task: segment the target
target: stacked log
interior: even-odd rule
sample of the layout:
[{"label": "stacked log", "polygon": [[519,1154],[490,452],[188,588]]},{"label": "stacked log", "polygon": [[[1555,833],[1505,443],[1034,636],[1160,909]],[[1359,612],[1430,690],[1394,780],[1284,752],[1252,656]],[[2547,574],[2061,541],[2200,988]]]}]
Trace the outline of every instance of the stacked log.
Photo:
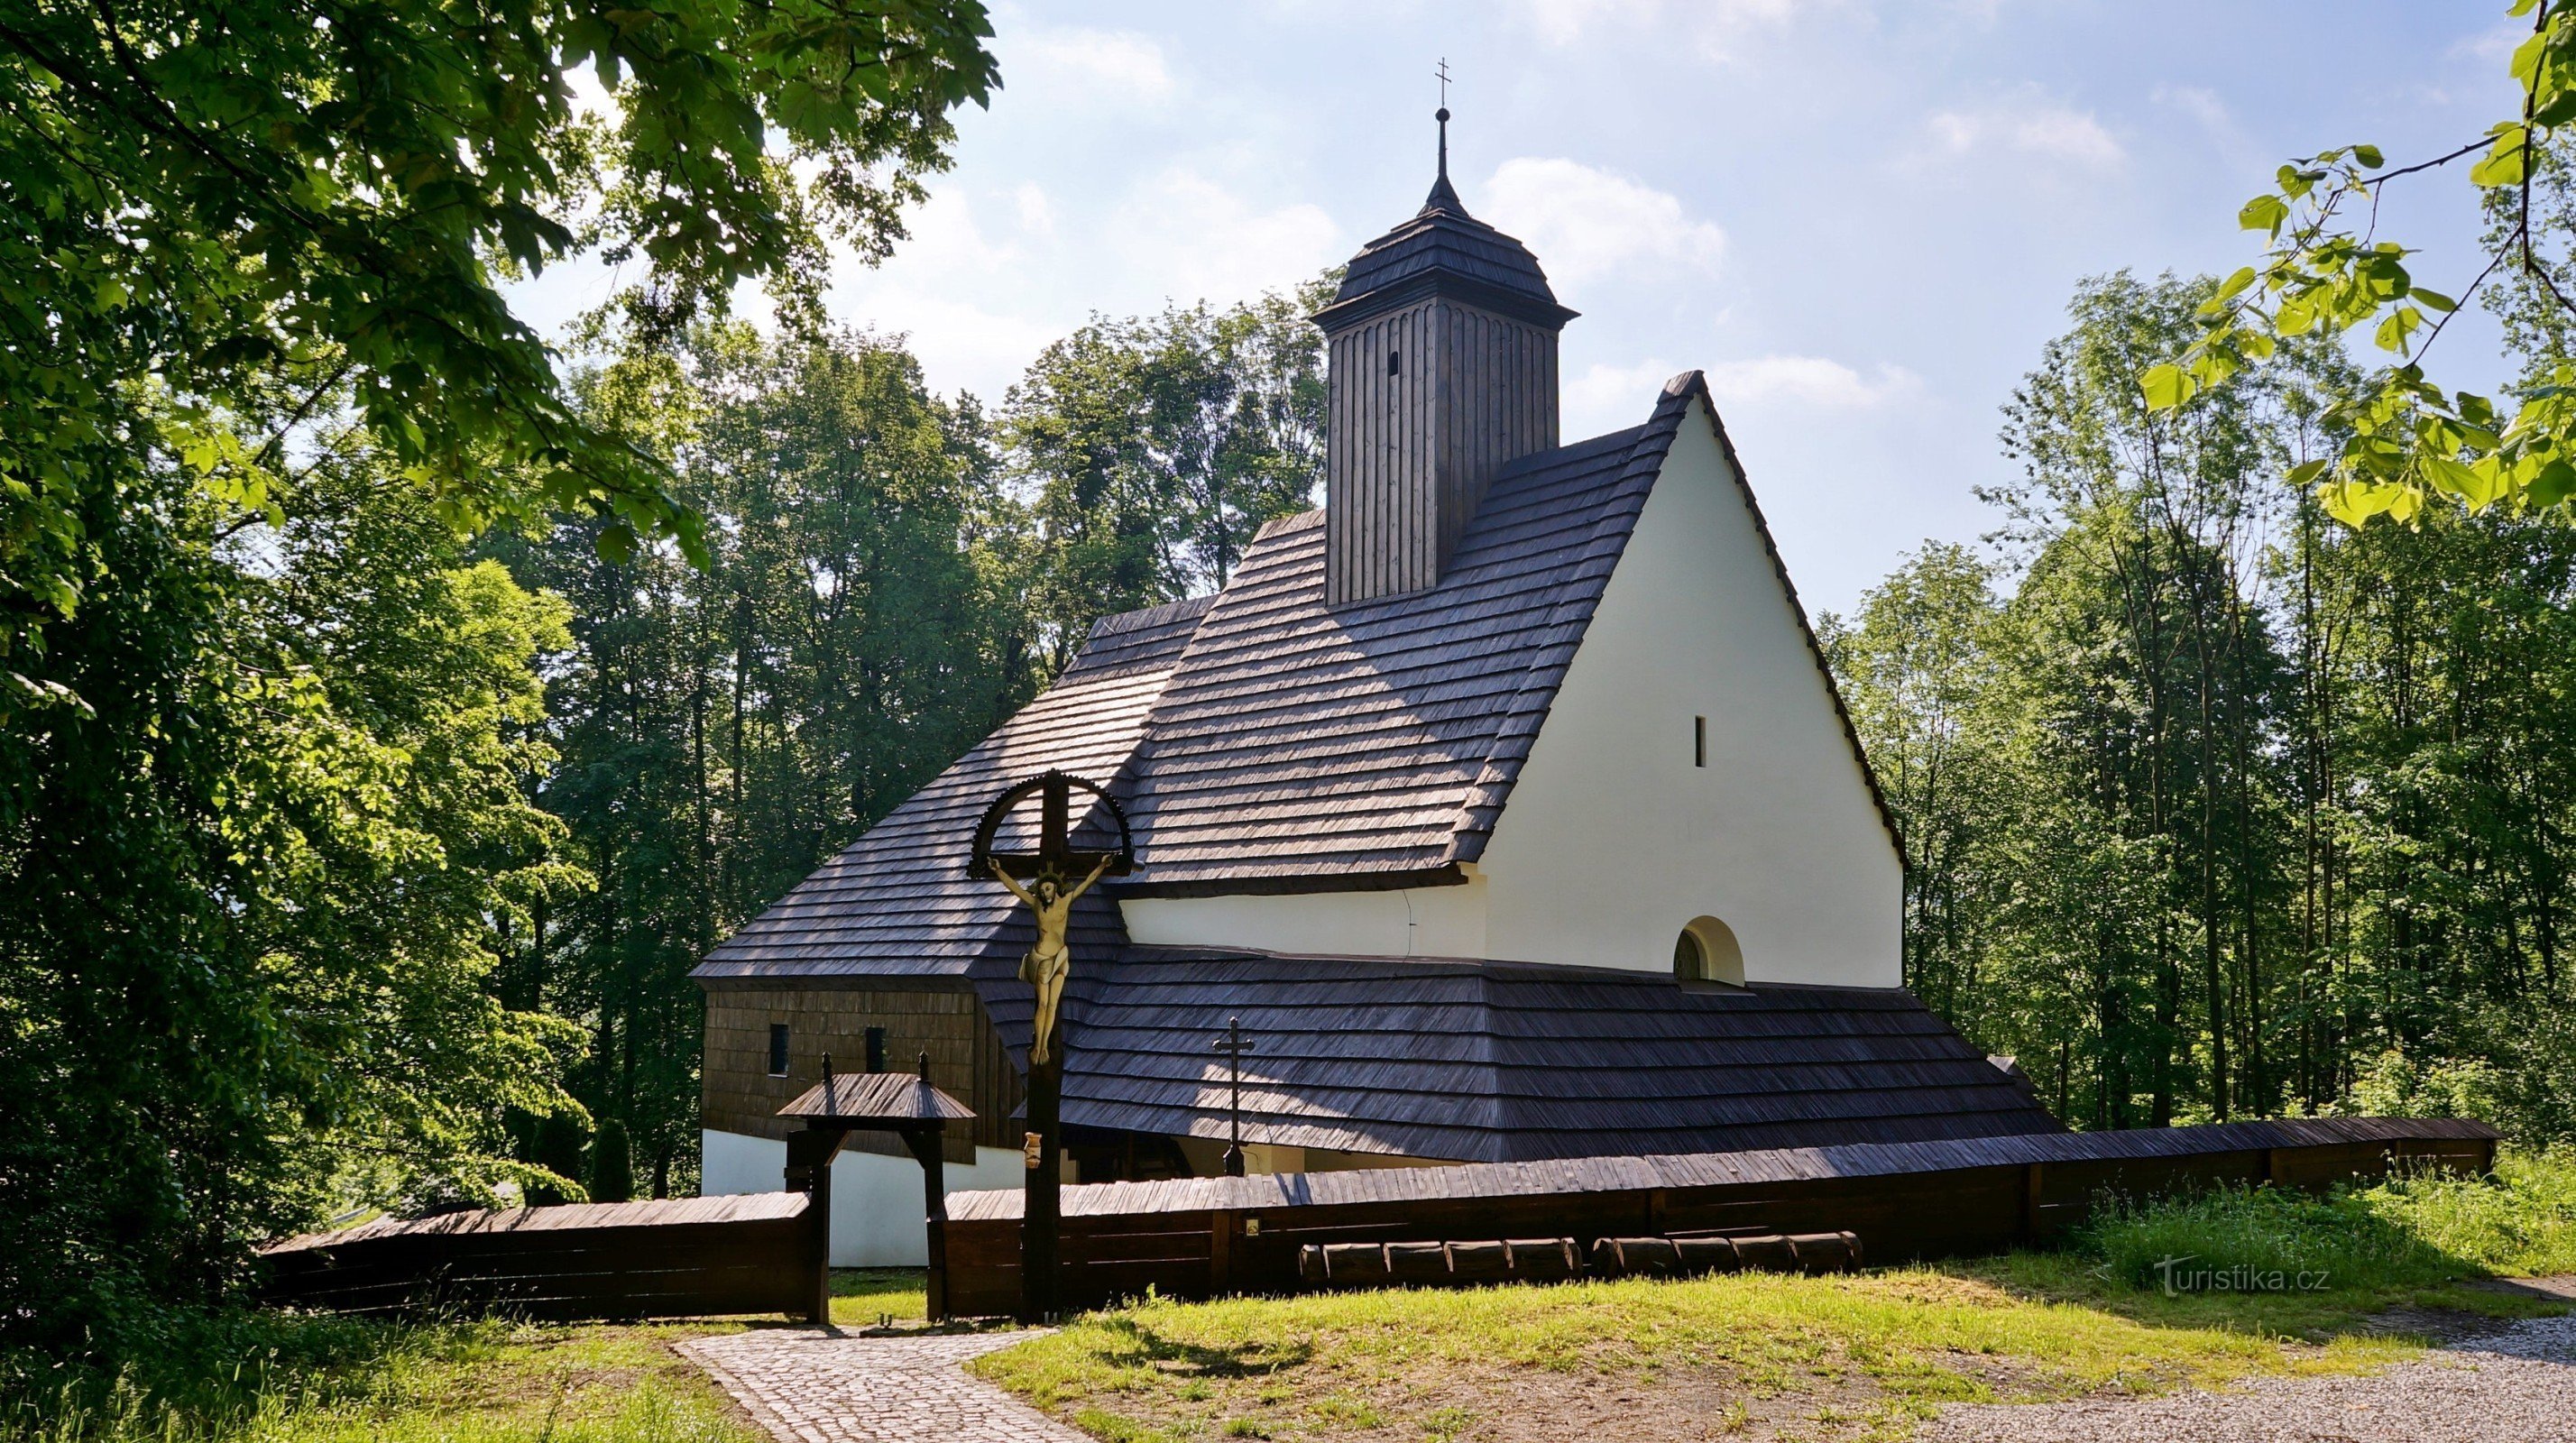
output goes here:
[{"label": "stacked log", "polygon": [[1310,1244],[1299,1249],[1299,1276],[1308,1288],[1351,1288],[1468,1285],[1505,1282],[1556,1282],[1580,1277],[1679,1276],[1752,1269],[1813,1274],[1854,1270],[1860,1265],[1861,1245],[1853,1232],[1733,1235],[1695,1234],[1596,1239],[1586,1263],[1584,1250],[1574,1238]]}]

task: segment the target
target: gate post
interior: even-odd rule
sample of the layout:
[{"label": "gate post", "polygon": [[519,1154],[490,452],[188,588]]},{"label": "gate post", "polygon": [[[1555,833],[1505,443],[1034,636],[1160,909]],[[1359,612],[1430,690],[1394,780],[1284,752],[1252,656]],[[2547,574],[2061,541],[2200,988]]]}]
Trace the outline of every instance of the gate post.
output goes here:
[{"label": "gate post", "polygon": [[787,1190],[804,1191],[809,1197],[799,1269],[801,1276],[799,1290],[807,1319],[821,1326],[830,1324],[829,1258],[832,1162],[847,1135],[841,1127],[813,1124],[788,1136],[784,1183]]}]

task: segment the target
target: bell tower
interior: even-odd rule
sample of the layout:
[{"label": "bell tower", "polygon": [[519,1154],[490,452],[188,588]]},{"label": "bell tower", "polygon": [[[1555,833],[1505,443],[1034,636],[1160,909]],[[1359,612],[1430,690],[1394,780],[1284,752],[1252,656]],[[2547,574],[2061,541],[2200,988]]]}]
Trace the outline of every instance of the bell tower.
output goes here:
[{"label": "bell tower", "polygon": [[1469,215],[1447,176],[1446,106],[1439,111],[1438,176],[1421,211],[1363,248],[1351,261],[1334,300],[1313,316],[1328,344],[1326,595],[1328,604],[1355,603],[1436,585],[1495,472],[1506,462],[1559,445],[1558,335],[1577,313],[1558,305],[1536,260],[1521,243]]}]

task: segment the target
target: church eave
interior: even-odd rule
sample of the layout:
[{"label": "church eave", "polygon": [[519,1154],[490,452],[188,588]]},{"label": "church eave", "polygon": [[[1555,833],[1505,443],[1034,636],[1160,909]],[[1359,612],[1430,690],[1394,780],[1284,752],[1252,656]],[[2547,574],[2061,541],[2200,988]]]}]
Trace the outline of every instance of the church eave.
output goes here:
[{"label": "church eave", "polygon": [[1557,330],[1581,314],[1550,299],[1442,269],[1431,269],[1328,305],[1313,314],[1312,322],[1330,332],[1381,314],[1398,310],[1433,297],[1449,299],[1512,318]]}]

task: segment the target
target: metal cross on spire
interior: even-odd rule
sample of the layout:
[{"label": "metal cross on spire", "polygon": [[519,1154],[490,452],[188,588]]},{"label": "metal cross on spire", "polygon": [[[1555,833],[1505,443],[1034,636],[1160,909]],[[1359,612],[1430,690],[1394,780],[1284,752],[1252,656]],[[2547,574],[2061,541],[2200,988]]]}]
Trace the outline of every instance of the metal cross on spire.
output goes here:
[{"label": "metal cross on spire", "polygon": [[1435,114],[1439,129],[1438,156],[1438,176],[1443,183],[1447,178],[1447,157],[1446,126],[1451,116],[1446,104],[1446,91],[1451,79],[1445,57],[1439,60],[1436,72],[1440,88],[1440,105]]}]

